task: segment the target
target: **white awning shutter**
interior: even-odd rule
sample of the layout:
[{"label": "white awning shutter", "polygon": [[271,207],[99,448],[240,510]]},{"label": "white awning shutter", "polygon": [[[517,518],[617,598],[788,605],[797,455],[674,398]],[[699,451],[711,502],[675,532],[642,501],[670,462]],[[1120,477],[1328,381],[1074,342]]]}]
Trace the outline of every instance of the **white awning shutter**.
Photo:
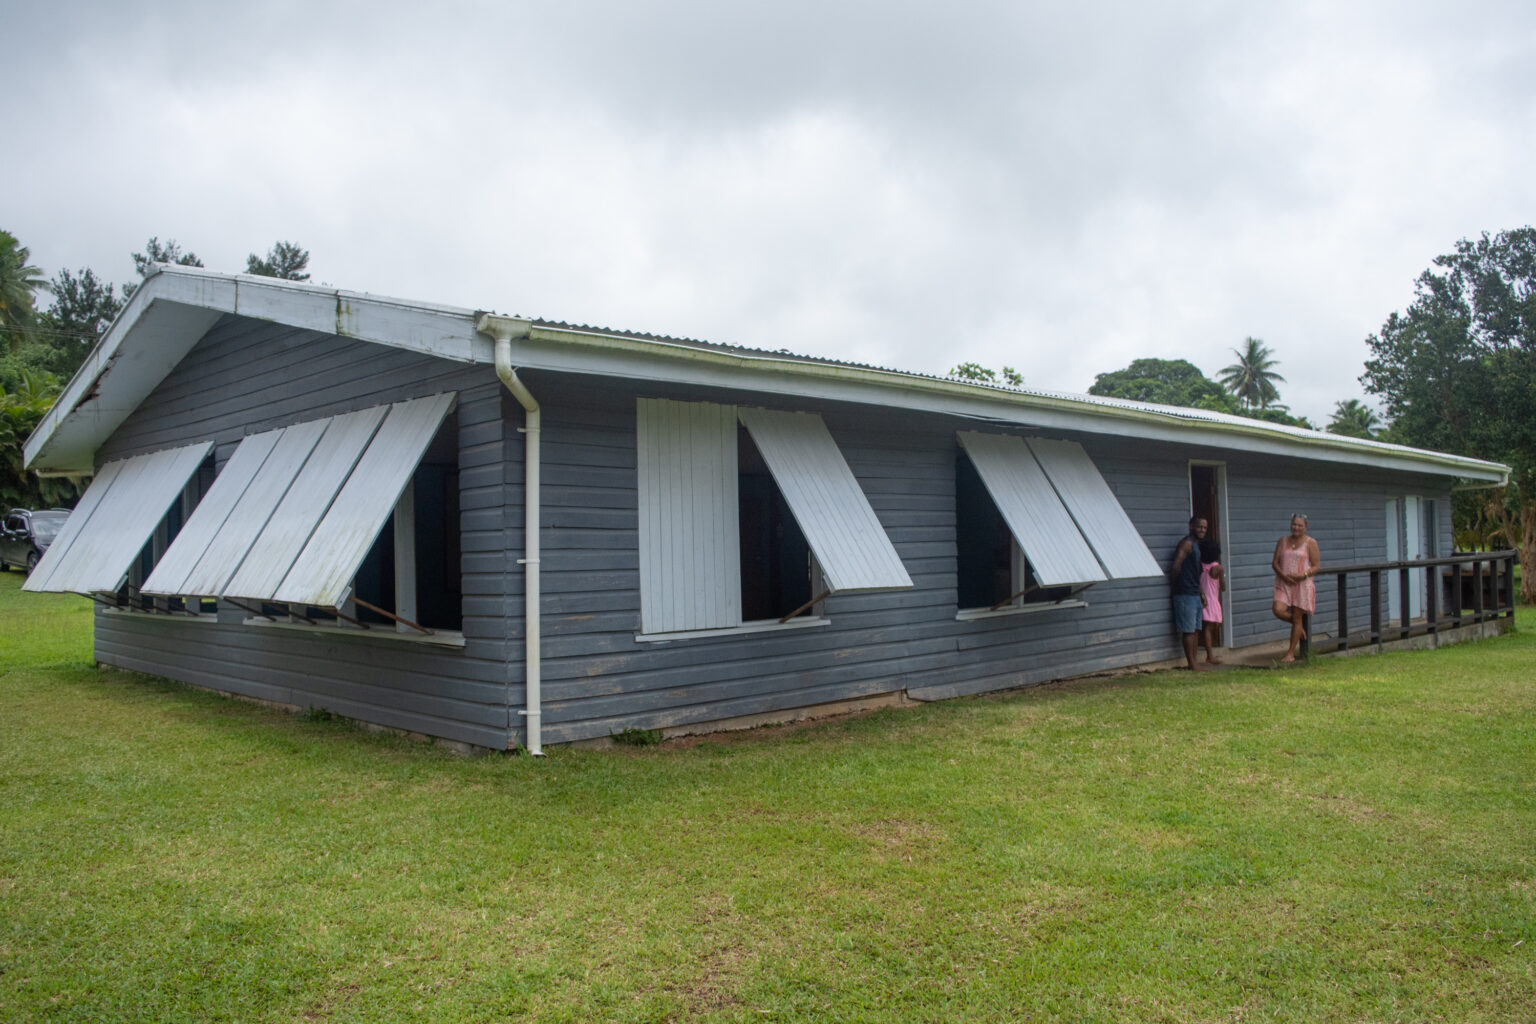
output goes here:
[{"label": "white awning shutter", "polygon": [[98,474],[24,586],[25,590],[86,593],[109,593],[117,591],[134,561],[211,449],[211,441],[148,454],[108,464]]},{"label": "white awning shutter", "polygon": [[750,433],[815,556],[830,592],[873,591],[910,588],[913,584],[887,534],[819,415],[752,408],[738,409],[740,419]]},{"label": "white awning shutter", "polygon": [[1111,489],[1082,446],[1075,441],[1029,438],[1028,446],[1072,517],[1078,529],[1096,554],[1106,573],[1111,579],[1161,577],[1163,572]]},{"label": "white awning shutter", "polygon": [[451,392],[290,426],[245,438],[146,584],[145,592],[171,596],[225,597],[335,607],[346,600],[347,589],[456,398]]},{"label": "white awning shutter", "polygon": [[1066,507],[1021,437],[964,431],[957,435],[1017,543],[1042,586],[1091,584],[1107,578],[1096,556],[1079,531]]},{"label": "white awning shutter", "polygon": [[657,633],[732,627],[741,623],[741,595],[736,412],[734,406],[641,399],[637,402],[637,467],[642,633]]}]

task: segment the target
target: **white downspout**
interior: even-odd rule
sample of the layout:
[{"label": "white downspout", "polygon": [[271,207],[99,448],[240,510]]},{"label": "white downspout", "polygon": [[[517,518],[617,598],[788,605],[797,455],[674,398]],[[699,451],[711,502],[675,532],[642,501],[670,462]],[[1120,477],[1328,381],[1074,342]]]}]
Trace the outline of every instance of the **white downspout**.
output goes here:
[{"label": "white downspout", "polygon": [[526,748],[531,755],[543,757],[541,727],[540,566],[540,445],[541,419],[540,406],[512,367],[512,340],[529,338],[530,321],[486,313],[477,321],[477,330],[494,337],[494,362],[497,376],[525,410],[524,504],[525,515],[524,557],[518,561],[524,566],[525,586],[525,681],[526,707],[521,713],[526,719]]}]

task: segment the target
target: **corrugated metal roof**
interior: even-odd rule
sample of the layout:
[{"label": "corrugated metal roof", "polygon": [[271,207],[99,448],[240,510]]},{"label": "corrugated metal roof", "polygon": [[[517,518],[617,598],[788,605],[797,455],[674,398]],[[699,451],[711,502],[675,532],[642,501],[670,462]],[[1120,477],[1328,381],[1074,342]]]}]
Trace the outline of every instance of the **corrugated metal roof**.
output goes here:
[{"label": "corrugated metal roof", "polygon": [[[1217,411],[1128,400],[1087,394],[986,382],[795,352],[785,348],[769,349],[539,318],[526,318],[536,327],[693,348],[703,351],[738,354],[758,358],[779,358],[801,363],[860,370],[989,391],[1032,399],[1155,415],[1183,421],[1256,430],[1305,441],[1320,441],[1374,451],[1408,455],[1423,454],[1425,450],[1373,440],[1346,436]],[[1468,459],[1474,464],[1483,460]]]},{"label": "corrugated metal roof", "polygon": [[900,589],[914,585],[852,472],[819,415],[741,407],[737,413],[751,435],[818,561],[829,589],[836,592]]},{"label": "corrugated metal roof", "polygon": [[[1410,471],[1461,476],[1494,484],[1507,478],[1507,467],[1483,460],[1324,433],[1227,414],[1041,389],[984,383],[824,357],[545,319],[528,319],[540,344],[527,348],[535,369],[544,355],[553,354],[548,369],[580,371],[585,359],[552,346],[593,346],[643,360],[695,359],[699,366],[657,367],[679,380],[947,412],[981,421],[992,420],[1101,433],[1122,433],[1162,440]],[[144,282],[26,444],[28,466],[47,471],[90,474],[95,450],[222,313],[249,316],[468,362],[490,362],[490,342],[475,330],[481,314],[470,310],[299,283],[180,267],[162,267]],[[633,375],[636,367],[622,358],[592,359],[591,371]]]}]

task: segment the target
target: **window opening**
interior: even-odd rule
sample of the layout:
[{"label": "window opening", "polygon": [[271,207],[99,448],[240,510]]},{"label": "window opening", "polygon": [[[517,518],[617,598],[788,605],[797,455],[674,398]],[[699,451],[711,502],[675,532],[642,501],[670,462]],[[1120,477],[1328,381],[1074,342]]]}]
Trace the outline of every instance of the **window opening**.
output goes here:
[{"label": "window opening", "polygon": [[955,467],[957,578],[957,604],[960,609],[1018,607],[1031,604],[1052,604],[1071,598],[1075,590],[1069,585],[1041,587],[1028,560],[1018,545],[970,458],[963,450],[957,450]]},{"label": "window opening", "polygon": [[[404,619],[430,630],[459,631],[462,627],[461,550],[459,528],[459,474],[457,464],[457,411],[446,416],[399,502],[360,565],[353,581],[350,608],[336,609],[308,608],[302,616],[312,621],[338,625],[356,625],[415,634],[419,631],[397,620]],[[409,600],[403,602],[398,599],[403,588],[409,588]],[[403,522],[411,535],[401,536]],[[401,508],[410,512],[408,524]]]},{"label": "window opening", "polygon": [[180,597],[158,598],[141,592],[141,588],[179,533],[192,512],[210,488],[216,475],[213,454],[209,454],[190,478],[177,499],[173,501],[132,564],[123,585],[116,594],[116,607],[133,610],[202,613],[213,614],[217,609],[216,602],[206,600],[189,602]]},{"label": "window opening", "polygon": [[812,560],[808,542],[748,431],[738,426],[738,507],[740,534],[742,621],[780,619],[804,608],[812,600]]}]

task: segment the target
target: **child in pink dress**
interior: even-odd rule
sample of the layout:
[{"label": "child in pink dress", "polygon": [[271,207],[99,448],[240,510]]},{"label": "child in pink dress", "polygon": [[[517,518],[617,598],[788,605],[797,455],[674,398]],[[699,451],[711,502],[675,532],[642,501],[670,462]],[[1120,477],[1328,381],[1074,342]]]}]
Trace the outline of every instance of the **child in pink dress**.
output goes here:
[{"label": "child in pink dress", "polygon": [[1206,661],[1211,664],[1221,664],[1220,659],[1216,658],[1213,650],[1223,616],[1221,602],[1221,594],[1224,589],[1224,570],[1220,562],[1220,548],[1215,540],[1208,539],[1201,543],[1202,569],[1200,582],[1202,601],[1202,640],[1206,654]]}]

